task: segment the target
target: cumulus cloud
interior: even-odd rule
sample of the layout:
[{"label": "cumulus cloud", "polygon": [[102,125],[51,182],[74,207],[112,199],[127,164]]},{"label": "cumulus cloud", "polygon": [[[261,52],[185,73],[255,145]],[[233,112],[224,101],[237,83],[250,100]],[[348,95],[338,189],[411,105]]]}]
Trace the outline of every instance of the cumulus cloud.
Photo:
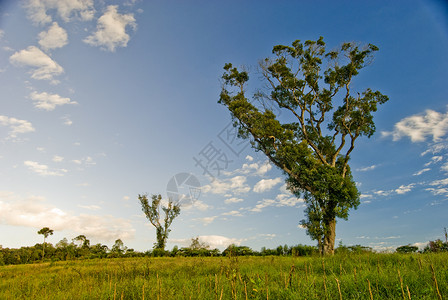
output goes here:
[{"label": "cumulus cloud", "polygon": [[93,0],[28,0],[26,4],[26,8],[28,13],[28,17],[36,24],[44,24],[52,22],[52,17],[47,13],[51,10],[55,10],[57,14],[63,21],[67,22],[74,18],[76,18],[85,21],[92,20],[95,12],[93,4]]},{"label": "cumulus cloud", "polygon": [[394,191],[398,194],[404,194],[410,192],[415,186],[415,184],[411,184],[407,185],[402,185]]},{"label": "cumulus cloud", "polygon": [[4,126],[9,127],[10,130],[8,136],[10,138],[16,138],[18,133],[19,134],[33,132],[35,131],[35,129],[29,121],[23,120],[18,119],[0,115],[0,126]]},{"label": "cumulus cloud", "polygon": [[116,47],[126,47],[130,38],[126,31],[126,27],[129,26],[136,30],[136,23],[133,14],[120,14],[116,11],[118,6],[114,5],[109,5],[106,11],[98,20],[97,29],[98,30],[84,40],[84,42],[93,46],[100,46],[102,49],[114,52]]},{"label": "cumulus cloud", "polygon": [[195,220],[202,222],[204,226],[211,224],[218,216],[213,216],[209,217],[205,217],[196,219]]},{"label": "cumulus cloud", "polygon": [[231,198],[229,198],[224,201],[227,204],[236,203],[243,202],[244,200],[244,199],[233,197]]},{"label": "cumulus cloud", "polygon": [[22,198],[10,192],[11,193],[0,193],[0,223],[3,224],[17,226],[24,226],[36,228],[41,228],[46,226],[58,231],[66,230],[70,230],[78,234],[83,234],[90,238],[95,238],[103,240],[112,241],[119,238],[124,239],[133,238],[135,230],[128,220],[108,215],[96,215],[82,214],[76,215],[68,213],[50,204],[42,197],[33,196],[26,198]]},{"label": "cumulus cloud", "polygon": [[240,211],[234,210],[232,211],[226,212],[221,215],[228,216],[243,216]]},{"label": "cumulus cloud", "polygon": [[72,160],[72,162],[78,165],[96,165],[96,162],[94,161],[92,157],[88,156],[80,159]]},{"label": "cumulus cloud", "polygon": [[63,169],[57,169],[51,170],[47,165],[41,164],[37,162],[31,161],[24,161],[24,165],[28,167],[29,169],[30,170],[42,176],[63,176],[66,172],[67,174],[67,170]]},{"label": "cumulus cloud", "polygon": [[281,182],[282,182],[282,178],[278,177],[279,178],[271,179],[263,179],[256,183],[253,189],[254,192],[261,193],[269,190],[273,188],[273,187]]},{"label": "cumulus cloud", "polygon": [[275,199],[264,199],[260,201],[258,201],[254,208],[249,209],[250,211],[255,212],[261,212],[264,208],[272,206],[275,207],[295,207],[301,204],[303,204],[304,200],[296,197],[290,194],[278,194]]},{"label": "cumulus cloud", "polygon": [[392,132],[382,132],[382,136],[392,136],[393,141],[397,141],[404,137],[409,137],[412,142],[421,142],[425,141],[427,137],[431,137],[434,142],[439,141],[448,131],[448,113],[443,114],[432,110],[426,110],[425,114],[409,116],[396,123]]},{"label": "cumulus cloud", "polygon": [[223,180],[216,179],[208,185],[202,186],[202,191],[205,193],[221,194],[224,195],[229,193],[233,193],[237,194],[246,193],[250,191],[250,187],[246,183],[247,178],[244,176],[236,176],[231,178]]},{"label": "cumulus cloud", "polygon": [[43,48],[41,49],[48,50],[58,48],[60,48],[64,46],[68,43],[68,39],[67,32],[63,28],[59,26],[57,22],[53,22],[53,23],[48,30],[49,31],[44,31],[40,33],[39,32],[38,38],[39,36],[39,45]]},{"label": "cumulus cloud", "polygon": [[431,182],[430,185],[435,186],[443,186],[448,185],[448,178],[444,178],[446,179],[436,180]]},{"label": "cumulus cloud", "polygon": [[43,109],[49,111],[55,110],[56,106],[61,106],[67,104],[77,104],[77,102],[73,101],[72,102],[70,98],[64,98],[57,94],[50,94],[45,92],[39,93],[38,93],[34,91],[30,94],[30,98],[35,102],[35,107],[41,109]]},{"label": "cumulus cloud", "polygon": [[32,67],[31,76],[32,78],[38,80],[53,80],[53,77],[61,74],[65,71],[61,66],[54,61],[46,54],[38,48],[34,46],[29,46],[28,48],[14,53],[10,58],[10,62],[16,65],[28,67]]}]

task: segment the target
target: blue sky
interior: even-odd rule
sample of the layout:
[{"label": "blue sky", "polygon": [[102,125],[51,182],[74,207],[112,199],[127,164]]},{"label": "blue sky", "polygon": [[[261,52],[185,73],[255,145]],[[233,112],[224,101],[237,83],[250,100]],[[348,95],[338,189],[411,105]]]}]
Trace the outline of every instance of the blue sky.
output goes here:
[{"label": "blue sky", "polygon": [[[143,251],[151,248],[155,240],[155,232],[141,211],[137,195],[145,193],[167,195],[167,184],[176,174],[187,173],[198,179],[202,188],[200,195],[191,205],[184,205],[180,216],[173,223],[167,247],[186,246],[191,238],[196,237],[222,250],[231,242],[258,249],[283,244],[315,244],[298,225],[303,216],[303,202],[293,197],[285,188],[283,174],[243,141],[233,139],[229,111],[218,103],[223,67],[227,62],[248,67],[252,81],[249,87],[254,92],[258,87],[257,60],[270,56],[273,45],[323,38],[330,49],[346,41],[376,44],[380,49],[372,65],[368,66],[354,82],[354,88],[360,90],[370,87],[388,95],[390,99],[375,115],[377,131],[373,138],[360,140],[351,158],[352,172],[362,195],[360,208],[351,212],[348,222],[340,220],[337,225],[337,243],[366,245],[378,250],[392,249],[409,243],[421,246],[430,240],[442,238],[448,210],[448,7],[444,1],[163,1],[27,0],[28,1],[0,1],[0,244],[4,247],[17,247],[42,242],[36,231],[47,225],[56,231],[49,241],[55,243],[64,237],[71,239],[82,233],[94,243],[111,244],[120,237],[128,247]],[[210,178],[196,162],[214,154],[209,166],[214,179]],[[189,193],[188,185],[179,186],[179,193]]]}]

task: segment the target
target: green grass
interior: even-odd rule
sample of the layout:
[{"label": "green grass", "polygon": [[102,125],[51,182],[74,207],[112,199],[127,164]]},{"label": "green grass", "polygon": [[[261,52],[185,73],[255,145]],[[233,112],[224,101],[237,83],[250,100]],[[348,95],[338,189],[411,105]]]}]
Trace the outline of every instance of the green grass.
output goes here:
[{"label": "green grass", "polygon": [[399,254],[370,254],[338,256],[324,258],[316,257],[247,257],[229,258],[225,257],[205,258],[129,258],[98,260],[84,260],[26,265],[13,265],[0,267],[0,299],[247,299],[307,299],[409,299],[409,294],[412,299],[443,299],[444,295],[448,295],[448,253],[403,255]]}]

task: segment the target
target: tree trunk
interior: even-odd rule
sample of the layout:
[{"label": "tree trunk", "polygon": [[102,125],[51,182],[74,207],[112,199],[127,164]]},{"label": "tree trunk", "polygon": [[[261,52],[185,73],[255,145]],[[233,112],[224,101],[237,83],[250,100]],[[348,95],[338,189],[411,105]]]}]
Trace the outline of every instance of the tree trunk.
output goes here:
[{"label": "tree trunk", "polygon": [[325,255],[333,255],[334,253],[334,249],[336,233],[336,219],[334,218],[330,220],[329,220],[327,224],[326,224],[327,229],[324,236],[323,243],[323,250],[322,254]]}]

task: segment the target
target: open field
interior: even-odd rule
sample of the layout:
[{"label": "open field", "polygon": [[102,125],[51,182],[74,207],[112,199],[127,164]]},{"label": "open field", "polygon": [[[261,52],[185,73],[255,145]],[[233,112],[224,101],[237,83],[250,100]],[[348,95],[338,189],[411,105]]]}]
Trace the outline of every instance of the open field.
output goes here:
[{"label": "open field", "polygon": [[265,257],[147,258],[130,258],[85,260],[23,265],[13,265],[0,267],[0,299],[446,299],[448,292],[448,253],[428,254],[381,254],[370,253],[359,255],[337,255],[333,257]]}]

